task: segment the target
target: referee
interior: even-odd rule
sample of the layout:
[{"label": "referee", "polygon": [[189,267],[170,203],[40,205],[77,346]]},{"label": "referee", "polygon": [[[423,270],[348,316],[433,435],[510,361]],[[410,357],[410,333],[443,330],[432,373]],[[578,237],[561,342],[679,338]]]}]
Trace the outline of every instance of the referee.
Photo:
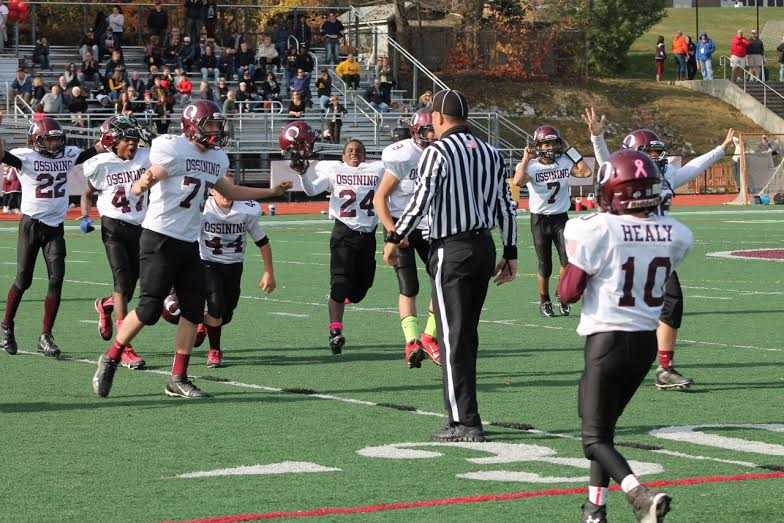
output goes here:
[{"label": "referee", "polygon": [[[476,396],[476,362],[478,346],[478,324],[490,279],[495,273],[495,282],[499,285],[513,280],[517,271],[517,261],[515,208],[506,182],[507,169],[497,150],[472,135],[467,123],[469,111],[467,100],[460,91],[444,90],[436,93],[432,103],[432,119],[437,141],[425,150],[418,165],[420,177],[413,196],[397,223],[394,231],[387,236],[384,251],[385,262],[394,266],[397,259],[397,245],[412,232],[425,214],[429,214],[431,225],[431,245],[428,268],[433,284],[433,302],[443,350],[442,376],[448,423],[432,437],[437,441],[485,441]],[[503,260],[496,266],[496,249],[490,230],[499,222],[504,245]]]}]

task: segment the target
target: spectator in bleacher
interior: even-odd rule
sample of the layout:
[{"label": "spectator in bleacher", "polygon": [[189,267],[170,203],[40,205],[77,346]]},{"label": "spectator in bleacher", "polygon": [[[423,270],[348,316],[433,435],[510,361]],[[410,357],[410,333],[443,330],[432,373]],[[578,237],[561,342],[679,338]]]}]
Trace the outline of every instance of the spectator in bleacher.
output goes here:
[{"label": "spectator in bleacher", "polygon": [[245,70],[242,75],[241,81],[246,83],[248,87],[248,91],[255,97],[257,93],[257,88],[256,83],[254,79],[250,74],[249,70]]},{"label": "spectator in bleacher", "polygon": [[751,73],[759,79],[762,80],[766,80],[763,76],[764,60],[764,45],[756,30],[751,30],[751,37],[748,41],[746,52],[747,65]]},{"label": "spectator in bleacher", "polygon": [[236,101],[236,90],[232,89],[227,91],[225,100],[223,101],[222,108],[222,114],[233,114],[237,112]]},{"label": "spectator in bleacher", "polygon": [[79,86],[80,82],[78,76],[78,71],[74,63],[69,63],[64,70],[63,76],[65,80],[67,89],[71,89],[75,86]]},{"label": "spectator in bleacher", "polygon": [[191,39],[191,37],[186,35],[183,39],[183,45],[179,49],[177,65],[181,68],[188,72],[191,72],[197,63],[198,57],[197,48],[198,50],[198,44]]},{"label": "spectator in bleacher", "polygon": [[225,32],[222,41],[222,47],[230,47],[234,49],[235,53],[239,52],[240,47],[241,43],[245,42],[245,37],[241,30],[238,28],[236,22],[232,28],[232,32]]},{"label": "spectator in bleacher", "polygon": [[249,48],[248,43],[243,41],[240,45],[240,49],[236,57],[236,66],[239,75],[244,75],[245,70],[249,72],[251,77],[253,77],[255,72],[255,54],[253,50]]},{"label": "spectator in bleacher", "polygon": [[221,77],[224,77],[230,81],[236,78],[236,59],[233,47],[226,47],[222,55],[218,61],[218,69]]},{"label": "spectator in bleacher", "polygon": [[684,36],[682,31],[678,31],[674,37],[672,43],[672,52],[676,62],[676,77],[678,81],[687,79],[687,71],[686,64],[688,53],[688,44],[686,39]]},{"label": "spectator in bleacher", "polygon": [[218,63],[211,46],[207,46],[205,49],[205,53],[200,57],[199,63],[202,80],[208,81],[211,74],[216,82],[220,75],[218,67]]},{"label": "spectator in bleacher", "polygon": [[164,49],[163,56],[163,63],[166,65],[178,65],[178,59],[182,45],[179,37],[177,34],[173,34]]},{"label": "spectator in bleacher", "polygon": [[168,13],[163,9],[162,0],[154,0],[154,7],[149,13],[147,19],[147,25],[150,31],[151,35],[157,36],[160,42],[164,41],[168,24]]},{"label": "spectator in bleacher", "polygon": [[340,43],[343,37],[343,33],[345,29],[341,21],[337,19],[336,12],[330,12],[327,19],[321,26],[321,33],[324,39],[326,50],[326,63],[336,65],[339,61],[339,57]]},{"label": "spectator in bleacher", "polygon": [[64,75],[61,75],[58,79],[58,85],[60,88],[61,97],[63,98],[63,106],[67,107],[70,101],[70,90]]},{"label": "spectator in bleacher", "polygon": [[109,92],[109,96],[110,100],[115,101],[119,98],[120,94],[124,91],[126,87],[126,83],[123,78],[122,72],[119,68],[114,70],[113,74],[109,77],[108,86]]},{"label": "spectator in bleacher", "polygon": [[285,67],[285,79],[287,84],[296,76],[298,51],[295,47],[290,47],[287,51]]},{"label": "spectator in bleacher", "polygon": [[153,79],[153,84],[150,88],[151,95],[154,100],[158,103],[161,94],[167,97],[167,89],[163,86],[162,82],[162,78],[159,76],[154,76]]},{"label": "spectator in bleacher", "polygon": [[104,75],[105,78],[111,78],[116,68],[124,67],[124,61],[121,52],[118,50],[113,50],[111,54],[111,58],[107,63],[105,68]]},{"label": "spectator in bleacher", "polygon": [[303,98],[301,93],[297,91],[293,93],[288,109],[288,116],[295,118],[300,118],[304,115],[307,108],[307,104]]},{"label": "spectator in bleacher", "polygon": [[129,85],[126,91],[127,96],[131,109],[131,113],[139,113],[143,112],[145,108],[140,96],[139,92],[133,85]]},{"label": "spectator in bleacher", "polygon": [[96,61],[93,54],[91,52],[87,52],[84,56],[83,62],[82,62],[79,74],[79,79],[82,84],[87,83],[94,85],[100,82],[99,65]]},{"label": "spectator in bleacher", "polygon": [[108,17],[109,28],[112,33],[114,44],[114,48],[118,49],[122,48],[124,25],[124,16],[121,12],[119,6],[114,6],[112,9],[112,14]]},{"label": "spectator in bleacher", "polygon": [[42,37],[37,40],[33,52],[32,59],[33,63],[40,65],[42,69],[50,70],[49,51],[49,46],[46,38]]},{"label": "spectator in bleacher", "polygon": [[88,53],[90,53],[94,56],[98,56],[98,45],[97,40],[93,31],[91,30],[87,30],[82,38],[80,45],[80,55],[83,61]]},{"label": "spectator in bleacher", "polygon": [[131,75],[131,77],[128,88],[129,90],[132,89],[138,94],[143,93],[146,88],[145,82],[141,77],[140,73],[138,71],[134,71]]},{"label": "spectator in bleacher", "polygon": [[15,98],[18,94],[29,104],[33,98],[33,81],[30,75],[26,71],[25,69],[21,67],[17,69],[16,76],[11,85],[11,96]]},{"label": "spectator in bleacher", "polygon": [[748,40],[743,35],[743,30],[739,29],[731,41],[730,52],[730,62],[732,69],[732,74],[731,78],[734,83],[744,74],[742,69],[746,67],[747,63],[746,57],[747,53]]},{"label": "spectator in bleacher", "polygon": [[75,126],[85,127],[84,113],[86,113],[88,109],[87,101],[80,87],[76,86],[72,88],[70,101],[68,105],[68,110],[71,114],[71,121]]},{"label": "spectator in bleacher", "polygon": [[310,48],[312,37],[312,31],[305,14],[299,14],[294,25],[292,33],[298,41],[300,47]]},{"label": "spectator in bleacher", "polygon": [[177,80],[176,87],[179,101],[182,105],[186,105],[190,104],[193,87],[193,85],[187,75],[183,75]]},{"label": "spectator in bleacher", "polygon": [[695,77],[698,69],[696,56],[697,50],[697,46],[693,41],[691,36],[687,36],[687,46],[688,52],[686,64],[687,68],[687,76],[688,80],[693,80]]},{"label": "spectator in bleacher", "polygon": [[268,71],[266,80],[262,84],[261,88],[262,94],[264,99],[270,101],[280,101],[280,85],[275,74],[271,71]]},{"label": "spectator in bleacher", "polygon": [[326,109],[329,104],[332,88],[332,81],[328,70],[325,66],[322,70],[321,74],[315,83],[320,107],[322,111],[326,111]]},{"label": "spectator in bleacher", "polygon": [[206,32],[209,38],[215,38],[217,25],[217,22],[219,18],[218,8],[216,0],[207,0],[206,6],[204,8],[204,16]]},{"label": "spectator in bleacher", "polygon": [[277,49],[272,43],[272,41],[269,35],[263,35],[261,43],[257,49],[256,56],[259,68],[266,74],[267,69],[274,64],[279,66],[279,57]]},{"label": "spectator in bleacher", "polygon": [[391,103],[390,99],[386,97],[382,88],[379,80],[375,79],[372,84],[367,90],[364,97],[378,112],[388,112]]},{"label": "spectator in bleacher", "polygon": [[330,143],[340,143],[340,138],[342,123],[342,116],[347,113],[345,107],[341,104],[337,95],[333,94],[330,98],[330,102],[324,114],[324,121],[327,123],[325,131],[328,131],[329,135]]},{"label": "spectator in bleacher", "polygon": [[8,42],[7,29],[7,21],[9,14],[9,9],[5,4],[3,0],[0,0],[0,50],[5,48],[5,44]]},{"label": "spectator in bleacher", "polygon": [[114,108],[115,114],[128,116],[133,114],[133,107],[127,92],[122,92],[117,99],[114,104]]},{"label": "spectator in bleacher", "polygon": [[39,73],[32,81],[32,97],[33,105],[40,103],[44,95],[46,95],[46,90],[44,82],[42,77]]},{"label": "spectator in bleacher", "polygon": [[298,51],[295,63],[296,67],[304,69],[307,74],[309,75],[313,73],[315,66],[313,58],[309,51],[309,49],[304,47],[300,47]]},{"label": "spectator in bleacher", "polygon": [[285,56],[287,56],[288,46],[288,41],[290,34],[290,32],[282,16],[277,18],[275,27],[272,38],[279,57],[278,64],[278,70],[286,64],[282,63]]},{"label": "spectator in bleacher", "polygon": [[166,134],[170,125],[169,116],[170,112],[169,105],[166,94],[161,89],[158,92],[157,102],[154,106],[154,111],[156,118],[156,130],[159,135]]},{"label": "spectator in bleacher", "polygon": [[144,49],[144,58],[147,69],[149,72],[150,67],[154,65],[160,68],[164,62],[163,57],[163,50],[160,45],[160,41],[158,35],[151,35],[147,44]]},{"label": "spectator in bleacher", "polygon": [[229,89],[227,84],[225,78],[222,77],[218,80],[216,89],[218,98],[219,104],[222,104],[225,100],[228,94]]},{"label": "spectator in bleacher", "polygon": [[346,83],[349,88],[355,89],[359,89],[361,68],[359,63],[354,58],[353,54],[349,54],[346,59],[336,66],[336,74]]},{"label": "spectator in bleacher", "polygon": [[298,67],[296,75],[289,83],[289,90],[292,95],[292,97],[295,92],[300,94],[307,106],[311,106],[310,77],[304,69]]},{"label": "spectator in bleacher", "polygon": [[95,56],[96,60],[101,61],[106,53],[105,39],[109,26],[107,18],[105,14],[101,9],[96,14],[93,27],[93,33],[96,40],[96,44],[98,48],[98,52]]},{"label": "spectator in bleacher", "polygon": [[391,100],[391,94],[395,85],[395,81],[389,58],[386,56],[381,56],[376,67],[376,77],[380,82],[380,86],[383,93],[386,98]]},{"label": "spectator in bleacher", "polygon": [[212,87],[210,86],[208,81],[201,81],[199,87],[199,99],[207,100],[212,101],[218,103],[218,100]]},{"label": "spectator in bleacher", "polygon": [[203,20],[203,15],[202,10],[203,4],[202,0],[184,0],[186,19],[186,35],[189,35],[192,41],[198,41]]},{"label": "spectator in bleacher", "polygon": [[707,33],[703,32],[699,36],[697,47],[697,60],[700,71],[701,71],[703,80],[713,80],[712,56],[715,51],[715,43],[708,37]]},{"label": "spectator in bleacher", "polygon": [[47,114],[60,114],[64,113],[64,106],[59,85],[53,85],[50,91],[43,96],[40,103],[43,105],[43,112]]}]

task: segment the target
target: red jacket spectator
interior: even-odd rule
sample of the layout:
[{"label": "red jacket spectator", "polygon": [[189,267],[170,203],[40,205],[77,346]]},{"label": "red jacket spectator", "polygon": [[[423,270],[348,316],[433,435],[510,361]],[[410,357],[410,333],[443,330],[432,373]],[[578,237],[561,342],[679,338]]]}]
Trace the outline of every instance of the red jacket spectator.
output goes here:
[{"label": "red jacket spectator", "polygon": [[688,44],[686,38],[681,35],[673,38],[672,45],[672,54],[688,55]]},{"label": "red jacket spectator", "polygon": [[745,57],[747,53],[747,47],[749,42],[746,38],[741,35],[737,35],[732,38],[730,49],[730,54],[741,58]]},{"label": "red jacket spectator", "polygon": [[177,84],[177,89],[180,94],[189,95],[192,93],[193,85],[187,76],[184,76],[180,81],[178,85]]},{"label": "red jacket spectator", "polygon": [[18,177],[16,169],[11,167],[5,166],[5,173],[3,177],[2,188],[3,192],[6,193],[21,192],[21,183]]}]

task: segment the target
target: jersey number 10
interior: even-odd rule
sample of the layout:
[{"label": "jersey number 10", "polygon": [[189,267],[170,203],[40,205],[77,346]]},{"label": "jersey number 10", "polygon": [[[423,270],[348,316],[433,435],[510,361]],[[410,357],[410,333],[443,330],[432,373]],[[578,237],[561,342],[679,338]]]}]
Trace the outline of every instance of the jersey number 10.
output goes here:
[{"label": "jersey number 10", "polygon": [[[656,281],[656,277],[660,268],[665,268],[665,282],[669,278],[671,270],[671,262],[669,257],[654,257],[648,266],[646,282],[644,288],[644,302],[651,307],[657,307],[662,305],[664,301],[664,294],[657,297],[653,295],[653,291]],[[619,302],[619,306],[624,307],[631,307],[635,306],[636,300],[632,293],[634,285],[635,267],[635,257],[629,257],[621,267],[625,274],[623,294]]]}]

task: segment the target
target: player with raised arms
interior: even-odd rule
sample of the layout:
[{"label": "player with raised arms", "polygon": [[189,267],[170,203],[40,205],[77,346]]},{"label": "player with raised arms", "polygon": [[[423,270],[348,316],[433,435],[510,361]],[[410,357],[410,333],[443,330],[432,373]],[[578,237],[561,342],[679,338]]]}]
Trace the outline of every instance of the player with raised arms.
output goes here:
[{"label": "player with raised arms", "polygon": [[[533,147],[527,145],[521,162],[516,167],[513,183],[522,188],[527,185],[529,193],[530,224],[534,246],[538,261],[537,281],[538,285],[540,314],[545,317],[554,317],[554,313],[549,290],[549,280],[552,273],[552,246],[555,245],[560,261],[559,279],[567,262],[563,233],[571,203],[569,181],[572,176],[587,177],[591,175],[591,170],[583,160],[582,155],[574,148],[568,146],[557,128],[550,125],[542,125],[535,130],[533,137]],[[570,311],[569,305],[559,300],[559,308],[562,315],[569,315]]]},{"label": "player with raised arms", "polygon": [[[733,144],[734,130],[729,129],[723,142],[719,146],[679,167],[669,162],[666,145],[653,130],[640,129],[627,134],[622,143],[622,148],[640,151],[648,155],[658,167],[662,175],[662,203],[656,212],[665,213],[669,208],[677,188],[688,183],[723,158],[726,149]],[[684,301],[682,289],[677,273],[673,272],[667,283],[664,304],[657,333],[658,343],[658,366],[655,385],[660,390],[688,390],[694,381],[684,376],[677,371],[674,365],[674,354],[678,331],[682,322]],[[599,117],[593,107],[584,109],[583,119],[588,126],[596,157],[598,162],[606,161],[610,154],[604,138],[604,132],[606,121],[604,116]]]},{"label": "player with raised arms", "polygon": [[181,121],[182,135],[161,135],[154,140],[150,149],[150,167],[132,186],[131,192],[136,197],[149,190],[148,209],[142,224],[140,243],[140,298],[136,308],[125,317],[111,346],[100,356],[92,382],[94,392],[103,398],[110,393],[117,366],[125,349],[144,326],[156,324],[161,314],[164,300],[173,286],[176,291],[181,312],[175,337],[175,354],[170,376],[164,390],[167,395],[186,398],[205,398],[207,394],[195,386],[187,375],[188,362],[193,348],[197,325],[203,321],[206,291],[203,265],[199,255],[199,243],[202,211],[212,189],[232,200],[254,200],[283,195],[291,183],[283,183],[271,189],[252,188],[235,185],[223,179],[229,165],[228,155],[222,148],[228,140],[227,120],[213,101],[199,100],[184,108]]},{"label": "player with raised arms", "polygon": [[[101,235],[113,278],[113,291],[111,296],[96,298],[94,306],[99,316],[98,329],[101,337],[108,342],[113,336],[112,313],[114,311],[118,330],[127,313],[127,306],[134,293],[139,275],[139,242],[142,231],[141,224],[146,212],[145,194],[133,195],[132,186],[150,166],[149,148],[138,148],[144,133],[136,120],[128,116],[113,116],[102,122],[100,143],[106,151],[86,161],[83,166],[87,184],[81,200],[83,231],[91,231],[89,213],[93,196],[98,193],[97,207],[101,217]],[[129,344],[125,347],[120,360],[123,366],[133,369],[142,369],[146,363]]]},{"label": "player with raised arms", "polygon": [[[435,141],[431,112],[426,108],[412,114],[410,125],[411,138],[404,139],[386,147],[381,154],[385,169],[383,177],[374,198],[374,208],[387,233],[394,232],[396,222],[413,196],[419,178],[418,165],[425,148]],[[428,319],[424,330],[420,337],[416,309],[416,298],[419,292],[419,279],[417,274],[416,257],[426,266],[429,254],[429,220],[425,217],[399,247],[395,267],[399,288],[398,309],[405,340],[404,359],[409,368],[421,367],[421,361],[427,356],[440,367],[441,363],[437,334],[436,320],[431,303],[428,308]]]},{"label": "player with raised arms", "polygon": [[641,151],[623,150],[610,156],[598,171],[596,192],[602,212],[570,220],[565,230],[569,263],[559,284],[559,296],[569,304],[584,298],[577,332],[585,338],[585,364],[579,387],[578,399],[584,455],[590,460],[589,496],[583,507],[583,523],[605,522],[607,493],[610,477],[618,483],[632,505],[638,521],[661,522],[669,509],[670,496],[641,485],[626,460],[614,447],[614,436],[616,423],[651,367],[657,352],[656,330],[664,301],[664,285],[671,273],[684,259],[693,241],[692,232],[674,218],[656,213],[661,201],[661,176],[653,161]]}]

